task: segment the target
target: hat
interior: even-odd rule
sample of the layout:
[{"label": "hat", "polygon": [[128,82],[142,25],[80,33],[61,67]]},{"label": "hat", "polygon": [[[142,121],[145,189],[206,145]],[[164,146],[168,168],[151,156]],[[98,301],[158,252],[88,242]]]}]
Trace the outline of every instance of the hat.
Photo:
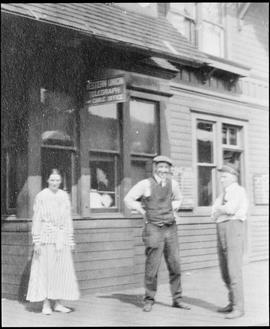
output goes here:
[{"label": "hat", "polygon": [[217,170],[221,172],[226,172],[231,174],[234,175],[238,176],[239,174],[238,170],[234,167],[230,165],[226,164],[228,165],[224,165],[219,169]]},{"label": "hat", "polygon": [[170,164],[168,165],[172,166],[172,161],[166,156],[158,155],[160,156],[156,156],[153,160],[154,163],[164,162]]}]

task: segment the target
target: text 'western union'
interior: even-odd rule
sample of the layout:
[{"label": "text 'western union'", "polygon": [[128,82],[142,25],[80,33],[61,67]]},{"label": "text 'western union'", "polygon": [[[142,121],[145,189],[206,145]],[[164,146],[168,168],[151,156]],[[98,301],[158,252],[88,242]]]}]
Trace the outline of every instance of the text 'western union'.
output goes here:
[{"label": "text 'western union'", "polygon": [[122,92],[122,88],[120,87],[111,87],[113,88],[108,88],[102,89],[91,91],[90,90],[89,95],[92,99],[92,97],[96,97],[110,95],[114,95],[118,94]]}]

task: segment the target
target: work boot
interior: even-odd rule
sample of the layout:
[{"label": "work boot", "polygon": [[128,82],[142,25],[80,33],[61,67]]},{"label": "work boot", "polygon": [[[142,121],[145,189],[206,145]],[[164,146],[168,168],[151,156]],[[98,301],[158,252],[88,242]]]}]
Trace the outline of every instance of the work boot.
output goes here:
[{"label": "work boot", "polygon": [[151,302],[145,302],[143,309],[144,312],[149,312],[153,309],[152,308],[153,303]]},{"label": "work boot", "polygon": [[233,311],[229,313],[224,317],[227,319],[235,319],[243,316],[244,315],[244,311],[237,310],[233,310]]},{"label": "work boot", "polygon": [[217,309],[217,312],[222,313],[228,313],[233,311],[233,308],[231,304],[228,304],[226,307],[220,308]]},{"label": "work boot", "polygon": [[178,301],[174,301],[172,305],[172,307],[183,309],[188,310],[192,309],[191,308],[183,303],[184,302]]}]

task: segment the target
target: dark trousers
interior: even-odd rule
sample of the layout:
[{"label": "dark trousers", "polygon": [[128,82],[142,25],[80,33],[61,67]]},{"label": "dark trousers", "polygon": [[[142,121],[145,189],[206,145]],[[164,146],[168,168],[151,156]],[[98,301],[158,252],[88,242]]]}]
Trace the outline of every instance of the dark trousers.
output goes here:
[{"label": "dark trousers", "polygon": [[173,301],[180,300],[182,296],[181,279],[179,257],[179,248],[176,222],[169,226],[165,225],[161,227],[150,223],[146,223],[143,232],[143,239],[145,246],[145,253],[146,257],[145,266],[145,296],[144,300],[154,302],[154,298],[157,291],[157,286],[158,272],[162,256],[164,254],[165,259],[169,273],[170,287]]},{"label": "dark trousers", "polygon": [[229,220],[217,224],[217,244],[218,250],[219,262],[222,278],[229,292],[229,301],[233,308],[244,312],[243,280],[242,276],[243,254],[243,249],[244,225],[241,220]]}]

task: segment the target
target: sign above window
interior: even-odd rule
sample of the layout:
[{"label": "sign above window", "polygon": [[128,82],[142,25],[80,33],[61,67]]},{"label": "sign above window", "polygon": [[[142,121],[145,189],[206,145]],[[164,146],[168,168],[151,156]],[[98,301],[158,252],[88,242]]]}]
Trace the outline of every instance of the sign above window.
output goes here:
[{"label": "sign above window", "polygon": [[124,77],[114,77],[106,79],[91,81],[87,81],[86,91],[87,90],[86,102],[89,106],[93,106],[100,105],[106,103],[117,103],[126,101],[126,86]]}]

